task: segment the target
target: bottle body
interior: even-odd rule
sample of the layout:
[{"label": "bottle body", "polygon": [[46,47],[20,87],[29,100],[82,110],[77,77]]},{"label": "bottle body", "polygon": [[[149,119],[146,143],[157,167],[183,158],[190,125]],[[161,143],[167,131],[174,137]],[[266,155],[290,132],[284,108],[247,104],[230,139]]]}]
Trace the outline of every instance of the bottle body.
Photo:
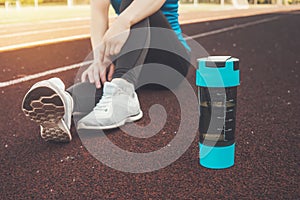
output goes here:
[{"label": "bottle body", "polygon": [[237,98],[237,87],[239,84],[239,70],[238,65],[239,59],[229,57],[218,57],[214,56],[197,60],[199,63],[199,69],[197,70],[196,81],[198,88],[198,94],[200,111],[199,132],[200,164],[205,167],[215,169],[221,169],[230,167],[234,165],[235,139],[236,116]]},{"label": "bottle body", "polygon": [[[203,144],[214,146],[227,146],[232,145],[235,141],[236,112],[237,96],[237,87],[221,88],[215,88],[199,87],[200,118],[199,123],[199,128],[200,136],[199,141]],[[214,98],[210,98],[213,94]]]},{"label": "bottle body", "polygon": [[200,164],[205,167],[209,168],[218,169],[226,168],[230,167],[234,165],[235,137],[236,113],[236,105],[237,87],[221,88],[215,88],[199,87],[200,118],[199,123],[199,129],[200,159]]}]

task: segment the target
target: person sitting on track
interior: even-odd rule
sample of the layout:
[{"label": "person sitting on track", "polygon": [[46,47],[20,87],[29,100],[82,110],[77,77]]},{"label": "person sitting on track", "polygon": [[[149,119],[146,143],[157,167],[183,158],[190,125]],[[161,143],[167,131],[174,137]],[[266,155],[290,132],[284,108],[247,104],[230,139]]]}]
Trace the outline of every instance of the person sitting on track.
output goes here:
[{"label": "person sitting on track", "polygon": [[[48,141],[66,142],[72,139],[70,131],[71,117],[80,106],[91,93],[90,87],[97,88],[96,93],[97,101],[88,109],[87,115],[80,119],[77,124],[77,129],[110,129],[122,126],[128,122],[133,122],[142,118],[143,114],[135,89],[141,80],[150,80],[154,76],[164,79],[169,78],[169,74],[153,72],[151,66],[136,68],[138,66],[149,63],[157,63],[171,67],[185,77],[189,69],[190,48],[182,35],[178,20],[178,0],[91,0],[91,42],[93,50],[93,63],[84,70],[81,76],[82,82],[73,86],[66,91],[64,84],[58,77],[39,82],[32,86],[25,96],[22,106],[25,115],[40,125],[42,138]],[[164,50],[150,48],[156,41],[158,37],[165,47],[176,49],[177,54]],[[110,26],[108,14],[110,3],[118,15]],[[152,30],[154,28],[169,30],[164,33],[164,31],[158,33]],[[144,47],[130,51],[132,45]],[[174,86],[180,83],[180,80],[174,80]],[[142,30],[135,34],[134,30]]]}]

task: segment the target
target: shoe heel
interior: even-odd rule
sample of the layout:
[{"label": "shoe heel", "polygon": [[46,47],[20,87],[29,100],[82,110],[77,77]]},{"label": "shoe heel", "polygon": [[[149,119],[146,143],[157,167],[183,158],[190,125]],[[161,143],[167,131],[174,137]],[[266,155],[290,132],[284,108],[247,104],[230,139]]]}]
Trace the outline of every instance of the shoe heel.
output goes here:
[{"label": "shoe heel", "polygon": [[[45,123],[41,126],[44,128],[41,128],[41,136],[45,141],[62,142],[70,142],[72,138],[71,135],[62,129],[56,124],[50,123]],[[61,123],[60,121],[59,123]]]},{"label": "shoe heel", "polygon": [[39,87],[29,92],[24,99],[22,109],[25,115],[31,119],[31,120],[37,122],[35,123],[41,124],[45,122],[56,123],[60,120],[61,120],[64,115],[65,112],[63,103],[59,96],[56,92],[49,88],[45,87]]}]

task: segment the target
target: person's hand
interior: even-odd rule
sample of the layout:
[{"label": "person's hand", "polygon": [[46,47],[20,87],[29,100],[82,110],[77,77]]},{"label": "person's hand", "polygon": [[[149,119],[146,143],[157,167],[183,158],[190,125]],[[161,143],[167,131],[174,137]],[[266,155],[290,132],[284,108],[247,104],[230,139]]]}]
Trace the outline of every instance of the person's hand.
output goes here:
[{"label": "person's hand", "polygon": [[94,54],[95,58],[94,62],[84,71],[81,77],[82,83],[88,79],[90,83],[94,83],[97,88],[101,88],[101,83],[104,84],[107,80],[111,82],[115,67],[113,63],[111,62],[110,57],[119,53],[127,40],[129,36],[130,32],[130,25],[126,21],[121,19],[123,18],[118,18],[106,32],[103,37],[101,44],[96,50]]},{"label": "person's hand", "polygon": [[[91,81],[89,82],[95,84],[96,88],[101,88],[101,84],[104,84],[107,80],[110,81],[112,80],[113,72],[114,74],[114,69],[115,67],[113,63],[109,64],[109,65],[102,63],[102,64],[98,62],[94,62],[82,73],[81,80],[83,82],[85,82],[87,80]],[[107,75],[107,79],[106,77]],[[101,83],[99,82],[101,81]]]},{"label": "person's hand", "polygon": [[111,26],[106,32],[103,37],[101,45],[99,51],[100,49],[100,57],[99,55],[100,62],[105,62],[105,58],[109,57],[113,55],[117,55],[121,50],[128,38],[130,33],[130,26],[126,21],[119,17],[114,22]]}]

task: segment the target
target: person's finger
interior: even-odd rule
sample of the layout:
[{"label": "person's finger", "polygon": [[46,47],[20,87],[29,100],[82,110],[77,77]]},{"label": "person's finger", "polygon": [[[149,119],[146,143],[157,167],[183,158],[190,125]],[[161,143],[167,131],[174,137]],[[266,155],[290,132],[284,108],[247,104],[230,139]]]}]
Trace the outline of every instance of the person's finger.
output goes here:
[{"label": "person's finger", "polygon": [[117,44],[114,49],[114,55],[115,55],[119,54],[122,48],[122,45],[121,44]]},{"label": "person's finger", "polygon": [[[111,56],[110,55],[110,51],[111,47],[112,47],[110,43],[107,43],[105,48],[105,52],[104,56],[107,57]],[[105,58],[102,60],[104,61]]]},{"label": "person's finger", "polygon": [[99,61],[102,62],[103,62],[105,56],[105,52],[106,46],[105,48],[105,43],[102,43],[99,48]]},{"label": "person's finger", "polygon": [[110,57],[104,57],[104,60],[102,64],[104,64],[102,65],[106,67],[104,68],[108,68],[112,62]]},{"label": "person's finger", "polygon": [[108,80],[111,81],[113,76],[115,67],[114,64],[111,64],[110,67],[108,74]]},{"label": "person's finger", "polygon": [[107,80],[106,79],[106,72],[107,72],[106,68],[104,69],[100,72],[100,78],[103,85]]},{"label": "person's finger", "polygon": [[113,56],[114,54],[115,49],[116,45],[111,45],[110,51],[109,55],[110,53],[110,56]]},{"label": "person's finger", "polygon": [[85,82],[87,78],[87,70],[86,70],[82,73],[81,78],[81,82]]},{"label": "person's finger", "polygon": [[101,86],[100,81],[99,72],[98,68],[94,68],[93,74],[96,88],[100,88]]},{"label": "person's finger", "polygon": [[88,72],[88,76],[90,83],[94,83],[95,82],[93,74],[93,70],[89,70]]}]

